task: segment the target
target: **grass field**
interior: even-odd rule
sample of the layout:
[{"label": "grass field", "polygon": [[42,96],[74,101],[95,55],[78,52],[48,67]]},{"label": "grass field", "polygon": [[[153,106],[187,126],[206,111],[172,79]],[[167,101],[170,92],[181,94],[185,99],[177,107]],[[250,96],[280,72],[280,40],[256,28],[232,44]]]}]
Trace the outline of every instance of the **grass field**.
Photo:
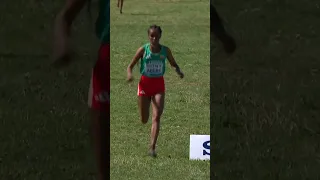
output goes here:
[{"label": "grass field", "polygon": [[[188,158],[189,144],[189,134],[209,134],[209,101],[210,88],[209,83],[210,79],[209,54],[210,43],[209,32],[209,2],[203,1],[165,1],[133,0],[125,2],[123,15],[120,15],[115,3],[112,3],[111,30],[112,58],[111,67],[111,100],[112,104],[111,123],[111,179],[130,179],[135,180],[168,179],[172,180],[197,179],[201,180],[209,179],[209,162],[190,162]],[[151,123],[144,126],[140,123],[137,106],[137,85],[139,78],[138,67],[135,68],[135,80],[132,85],[125,82],[126,74],[126,68],[139,47],[148,42],[147,35],[147,29],[152,24],[160,25],[163,31],[162,43],[171,48],[176,59],[185,75],[185,79],[180,80],[173,70],[168,67],[166,77],[166,86],[167,90],[165,111],[163,116],[158,145],[159,159],[152,159],[146,156],[148,151]]]},{"label": "grass field", "polygon": [[[190,134],[209,134],[209,1],[161,1],[133,0],[124,3],[124,14],[120,15],[116,6],[116,1],[112,1],[111,46],[112,50],[111,65],[112,70],[111,93],[111,179],[117,180],[180,179],[200,180],[209,179],[209,162],[192,162],[188,160],[188,143]],[[82,12],[74,27],[73,43],[77,53],[76,62],[69,67],[62,70],[55,70],[50,67],[51,39],[53,18],[64,1],[14,1],[5,0],[0,7],[0,70],[2,74],[0,81],[0,180],[22,180],[94,179],[95,166],[88,131],[87,94],[91,69],[97,54],[98,42],[93,33],[93,26],[88,19],[86,12]],[[185,75],[185,79],[180,80],[169,67],[166,76],[167,85],[166,108],[163,116],[162,127],[158,147],[158,160],[146,157],[149,140],[150,123],[144,126],[139,121],[136,99],[136,87],[138,74],[135,70],[136,81],[130,85],[125,82],[126,74],[125,69],[138,47],[147,42],[147,27],[154,23],[161,25],[163,32],[162,42],[171,48]]]},{"label": "grass field", "polygon": [[255,0],[240,1],[230,0],[218,0],[214,2],[218,10],[224,18],[229,28],[237,39],[239,48],[234,56],[228,58],[219,48],[215,48],[211,55],[212,59],[212,73],[211,80],[213,88],[211,92],[213,112],[211,138],[212,146],[211,157],[216,179],[238,180],[242,179],[251,180],[261,180],[265,179],[272,180],[294,180],[313,180],[320,179],[319,171],[320,163],[320,117],[319,113],[320,103],[320,72],[319,49],[320,15],[319,2],[314,0],[303,1],[267,0],[269,1]]}]

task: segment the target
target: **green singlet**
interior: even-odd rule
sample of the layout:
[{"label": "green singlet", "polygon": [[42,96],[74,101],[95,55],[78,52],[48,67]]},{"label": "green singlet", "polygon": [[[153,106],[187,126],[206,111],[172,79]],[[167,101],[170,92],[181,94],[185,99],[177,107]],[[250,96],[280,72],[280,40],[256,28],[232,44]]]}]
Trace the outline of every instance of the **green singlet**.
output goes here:
[{"label": "green singlet", "polygon": [[96,21],[96,34],[97,36],[100,40],[102,44],[109,44],[110,42],[110,0],[100,0],[99,9],[99,13],[98,17]]},{"label": "green singlet", "polygon": [[162,45],[160,45],[161,47],[161,49],[159,53],[152,53],[150,47],[150,43],[143,45],[144,50],[144,54],[142,60],[141,58],[140,74],[149,77],[160,77],[164,75],[165,71],[165,67],[167,56],[167,47]]}]

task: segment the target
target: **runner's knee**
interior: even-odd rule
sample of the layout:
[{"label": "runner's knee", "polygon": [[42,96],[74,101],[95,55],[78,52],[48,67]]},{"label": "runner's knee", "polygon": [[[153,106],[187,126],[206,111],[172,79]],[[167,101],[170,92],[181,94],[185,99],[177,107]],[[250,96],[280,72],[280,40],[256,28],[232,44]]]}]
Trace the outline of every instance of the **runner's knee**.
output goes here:
[{"label": "runner's knee", "polygon": [[141,121],[144,125],[145,124],[147,123],[149,118],[149,114],[142,113],[141,116]]},{"label": "runner's knee", "polygon": [[159,122],[162,114],[163,112],[163,110],[154,110],[153,113],[152,121],[155,122]]}]

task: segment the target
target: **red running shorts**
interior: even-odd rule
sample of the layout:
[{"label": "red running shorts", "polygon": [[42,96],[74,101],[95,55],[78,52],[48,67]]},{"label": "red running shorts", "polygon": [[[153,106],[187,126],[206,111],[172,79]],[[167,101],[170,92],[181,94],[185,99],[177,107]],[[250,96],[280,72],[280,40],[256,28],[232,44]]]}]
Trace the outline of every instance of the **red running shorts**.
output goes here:
[{"label": "red running shorts", "polygon": [[110,45],[108,44],[104,44],[100,46],[100,47],[98,55],[98,59],[92,71],[92,75],[90,83],[88,99],[88,103],[89,107],[90,108],[101,111],[110,111]]},{"label": "red running shorts", "polygon": [[146,96],[150,97],[160,93],[164,93],[165,91],[165,85],[164,78],[163,76],[159,77],[153,77],[141,76],[138,86],[137,96]]}]

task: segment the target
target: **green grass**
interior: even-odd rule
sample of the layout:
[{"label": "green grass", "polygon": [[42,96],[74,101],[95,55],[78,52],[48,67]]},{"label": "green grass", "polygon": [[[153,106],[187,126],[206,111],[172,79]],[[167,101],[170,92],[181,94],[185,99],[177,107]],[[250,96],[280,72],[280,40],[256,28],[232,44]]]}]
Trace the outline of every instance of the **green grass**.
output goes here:
[{"label": "green grass", "polygon": [[[136,0],[125,2],[124,14],[120,15],[116,6],[116,2],[112,1],[112,32],[111,46],[112,50],[111,113],[111,179],[117,180],[130,179],[144,180],[153,179],[209,179],[209,162],[193,162],[188,160],[189,134],[209,134],[209,3],[204,1],[158,1]],[[0,70],[1,74],[0,83],[0,180],[25,179],[25,180],[94,179],[95,164],[88,131],[89,123],[87,111],[87,95],[91,68],[96,58],[98,43],[93,33],[93,25],[88,21],[86,12],[82,12],[74,27],[73,43],[77,53],[76,62],[66,69],[56,70],[49,67],[50,62],[52,23],[55,15],[64,1],[27,1],[18,0],[4,2],[0,7]],[[185,74],[185,79],[180,80],[173,71],[168,68],[166,76],[167,86],[166,107],[162,121],[162,127],[158,147],[159,159],[151,159],[145,156],[149,141],[150,123],[143,126],[139,120],[136,98],[136,87],[138,74],[135,70],[136,81],[130,85],[125,82],[126,75],[125,69],[138,47],[148,41],[146,32],[149,25],[154,23],[159,24],[163,29],[163,35],[162,42],[171,48],[175,57]]]},{"label": "green grass", "polygon": [[215,48],[212,52],[212,89],[211,93],[213,110],[211,140],[213,149],[211,159],[214,164],[213,168],[216,178],[232,180],[247,179],[245,180],[279,179],[284,180],[319,179],[320,156],[319,141],[320,127],[319,118],[320,98],[319,94],[320,90],[319,82],[320,78],[319,44],[320,40],[319,34],[320,28],[319,22],[320,18],[319,4],[316,0],[303,1],[249,0],[245,1],[221,0],[215,2],[219,11],[232,31],[238,42],[238,50],[234,56],[228,57],[221,52],[220,48]]},{"label": "green grass", "polygon": [[[123,15],[120,15],[115,3],[112,3],[111,20],[111,53],[111,103],[111,179],[130,179],[134,180],[163,179],[195,179],[203,180],[209,178],[209,162],[193,162],[188,159],[190,134],[209,134],[209,113],[210,91],[209,83],[210,79],[209,48],[209,2],[201,1],[158,1],[134,0],[125,2]],[[126,74],[126,68],[139,47],[148,42],[147,35],[147,29],[152,24],[160,25],[163,31],[161,42],[171,48],[176,59],[185,75],[185,79],[180,80],[173,70],[168,67],[166,75],[166,102],[158,144],[158,159],[151,159],[145,155],[148,151],[151,123],[142,126],[138,113],[136,92],[139,78],[138,67],[135,68],[135,80],[132,85],[125,82]]]}]

